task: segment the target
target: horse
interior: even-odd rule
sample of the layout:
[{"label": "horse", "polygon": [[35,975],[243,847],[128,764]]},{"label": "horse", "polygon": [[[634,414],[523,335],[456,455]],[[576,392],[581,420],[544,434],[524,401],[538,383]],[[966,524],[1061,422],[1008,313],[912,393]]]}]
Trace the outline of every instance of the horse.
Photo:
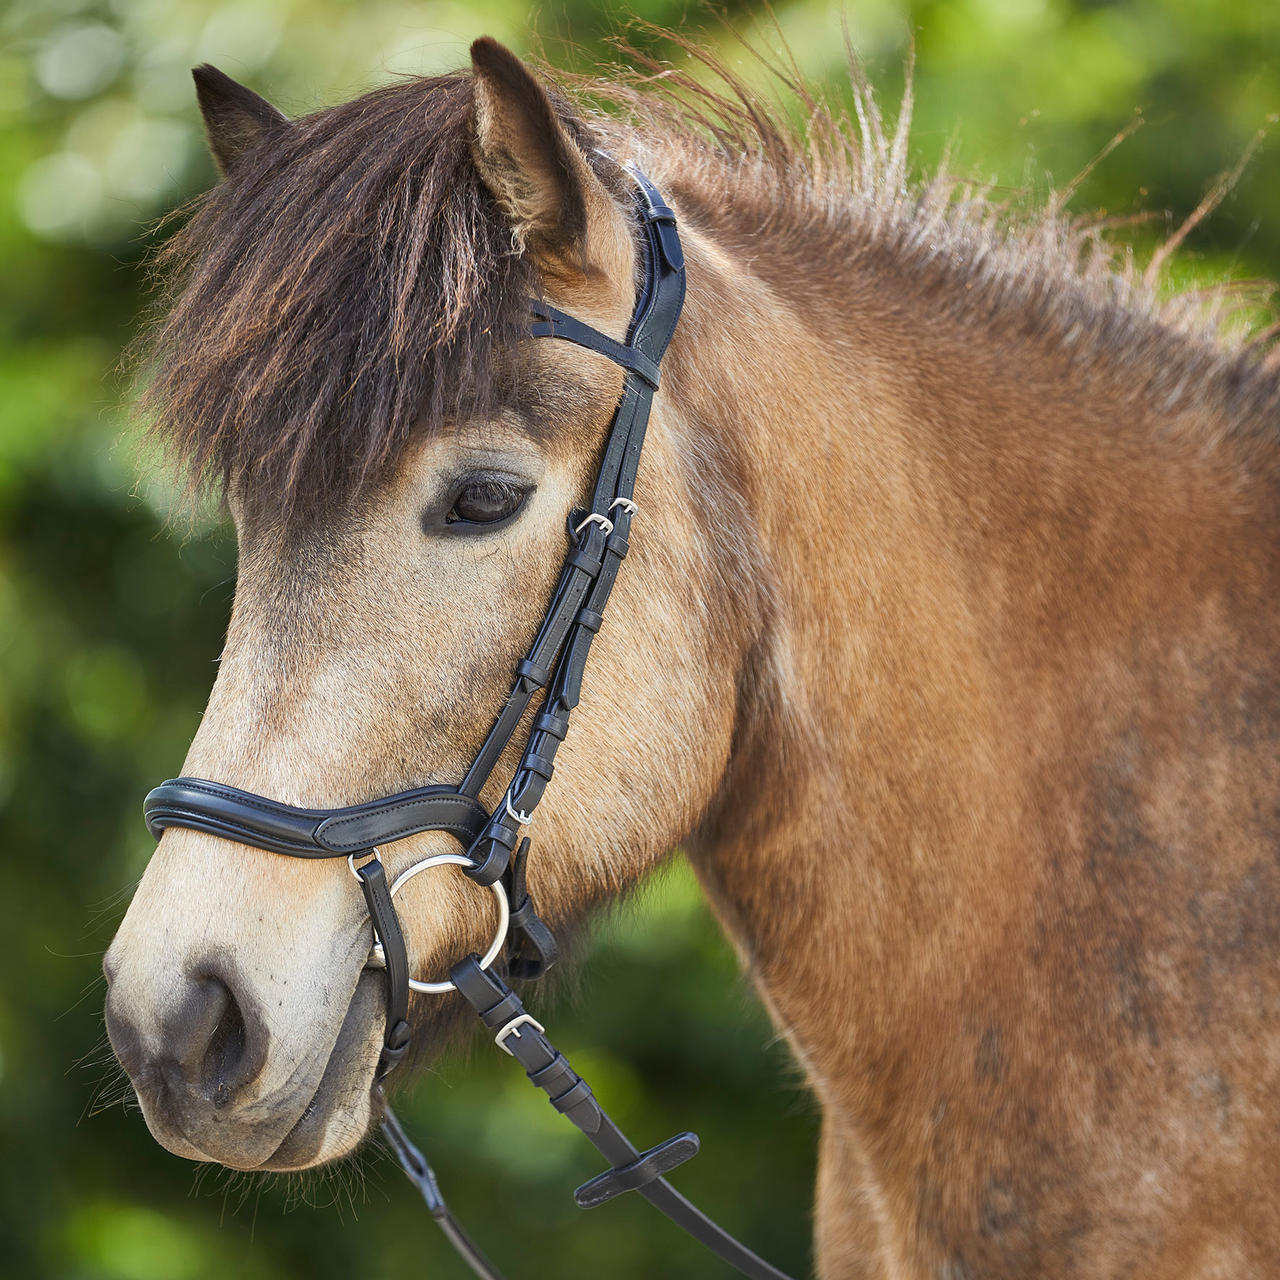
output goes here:
[{"label": "horse", "polygon": [[[1229,1277],[1280,1275],[1280,547],[1280,362],[1114,256],[1056,205],[1018,221],[978,190],[907,180],[908,99],[894,130],[861,86],[855,127],[813,102],[797,132],[739,82],[713,91],[687,75],[557,81],[483,38],[467,72],[403,81],[296,120],[210,67],[194,73],[219,182],[160,254],[169,289],[148,337],[143,415],[199,491],[220,492],[237,528],[240,567],[225,650],[185,771],[299,806],[339,806],[461,776],[499,707],[556,579],[568,514],[582,504],[625,374],[589,350],[529,338],[528,300],[541,297],[621,341],[639,273],[627,161],[651,176],[678,216],[689,282],[636,482],[633,536],[540,817],[527,880],[541,916],[557,930],[634,884],[680,847],[821,1109],[814,1254],[822,1278]],[[165,831],[106,956],[108,1032],[154,1137],[176,1155],[245,1170],[304,1170],[351,1153],[376,1121],[384,975],[369,965],[370,920],[343,862],[294,860],[197,830]],[[398,897],[415,974],[436,977],[491,935],[489,897],[454,869],[416,878]],[[429,997],[412,1007],[416,1050],[430,1056],[454,1030],[458,1001]],[[382,849],[392,873],[446,847],[430,831]]]}]

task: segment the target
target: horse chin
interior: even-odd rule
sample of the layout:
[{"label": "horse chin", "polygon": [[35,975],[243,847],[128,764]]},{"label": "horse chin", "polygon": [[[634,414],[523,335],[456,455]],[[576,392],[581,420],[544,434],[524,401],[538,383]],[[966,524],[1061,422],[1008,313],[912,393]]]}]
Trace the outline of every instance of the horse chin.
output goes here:
[{"label": "horse chin", "polygon": [[364,1140],[381,1110],[374,1096],[373,1080],[382,1043],[385,979],[378,972],[366,971],[361,977],[316,1091],[291,1129],[270,1157],[254,1167],[258,1170],[273,1172],[299,1171],[339,1160],[354,1151]]}]

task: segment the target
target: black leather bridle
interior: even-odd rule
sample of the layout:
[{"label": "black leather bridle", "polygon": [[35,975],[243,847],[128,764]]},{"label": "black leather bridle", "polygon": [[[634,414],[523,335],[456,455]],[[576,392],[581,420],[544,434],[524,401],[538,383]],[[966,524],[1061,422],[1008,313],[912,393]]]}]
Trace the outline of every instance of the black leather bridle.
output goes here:
[{"label": "black leather bridle", "polygon": [[[342,809],[303,809],[203,778],[182,777],[166,781],[147,795],[144,808],[147,827],[157,839],[168,826],[191,828],[275,853],[304,858],[346,857],[364,892],[376,939],[373,956],[387,972],[387,1019],[377,1086],[406,1053],[410,1040],[409,990],[458,990],[528,1075],[609,1161],[610,1169],[578,1188],[574,1198],[587,1209],[634,1189],[741,1273],[762,1280],[788,1280],[675,1192],[663,1176],[698,1152],[698,1138],[686,1132],[642,1153],[625,1137],[508,986],[488,967],[499,955],[508,914],[505,971],[521,980],[539,977],[556,961],[556,940],[535,911],[524,883],[529,840],[520,836],[544,792],[578,698],[589,651],[628,545],[636,474],[663,355],[674,333],[686,293],[684,258],[674,214],[648,179],[633,169],[644,275],[624,344],[542,302],[534,303],[531,335],[564,339],[607,357],[626,370],[622,394],[610,426],[589,510],[570,515],[571,544],[546,613],[527,655],[517,663],[511,691],[459,786],[432,785]],[[485,959],[469,956],[451,969],[449,983],[419,983],[410,978],[406,945],[392,897],[407,878],[440,863],[453,863],[499,899],[499,934]],[[443,1230],[477,1276],[502,1280],[454,1219],[441,1197],[431,1168],[387,1107],[382,1129]],[[467,852],[429,856],[389,885],[378,847],[427,831],[449,832]],[[517,768],[500,805],[490,813],[477,798],[539,691],[544,693]]]}]

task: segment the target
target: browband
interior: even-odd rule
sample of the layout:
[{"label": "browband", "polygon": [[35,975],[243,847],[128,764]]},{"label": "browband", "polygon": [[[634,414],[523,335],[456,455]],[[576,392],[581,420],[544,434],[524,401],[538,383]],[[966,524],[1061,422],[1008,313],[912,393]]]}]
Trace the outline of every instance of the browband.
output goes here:
[{"label": "browband", "polygon": [[617,342],[587,324],[543,301],[535,301],[532,305],[532,312],[537,319],[530,329],[531,336],[561,338],[604,355],[623,368],[638,375],[651,389],[658,390],[660,380],[659,364],[635,346]]}]

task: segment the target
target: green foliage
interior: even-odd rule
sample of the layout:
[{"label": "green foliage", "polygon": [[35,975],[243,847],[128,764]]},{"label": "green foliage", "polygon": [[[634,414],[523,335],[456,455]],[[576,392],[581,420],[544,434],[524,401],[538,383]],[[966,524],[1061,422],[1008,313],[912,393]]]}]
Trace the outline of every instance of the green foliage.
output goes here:
[{"label": "green foliage", "polygon": [[[0,532],[0,797],[8,890],[0,899],[5,952],[0,999],[0,1274],[87,1280],[198,1280],[232,1273],[259,1278],[461,1274],[395,1170],[376,1153],[323,1179],[269,1186],[214,1174],[202,1180],[152,1143],[137,1113],[104,1104],[123,1092],[102,1048],[100,956],[150,851],[138,817],[144,788],[179,766],[211,679],[233,587],[234,547],[223,528],[177,533],[166,524],[171,496],[129,443],[116,364],[146,302],[143,262],[159,216],[211,182],[187,68],[210,59],[294,113],[353,94],[393,75],[461,65],[470,37],[486,31],[528,50],[527,10],[509,0],[344,3],[334,0],[11,0],[0,27]],[[900,91],[909,40],[917,55],[915,155],[925,169],[950,150],[953,169],[1041,196],[1085,168],[1137,116],[1147,122],[1083,181],[1073,207],[1124,216],[1151,209],[1156,221],[1131,232],[1139,255],[1188,215],[1280,110],[1280,6],[1249,0],[866,0],[849,6],[849,31],[890,103]],[[597,930],[578,1003],[555,1013],[557,1035],[636,1136],[652,1141],[695,1125],[707,1149],[679,1181],[769,1256],[800,1272],[806,1265],[814,1110],[680,866]],[[703,1276],[709,1265],[639,1202],[580,1215],[567,1192],[597,1166],[498,1054],[423,1077],[404,1108],[461,1211],[503,1265],[532,1257],[519,1275],[598,1275],[602,1257],[615,1277]],[[637,16],[694,30],[752,77],[760,74],[732,32],[770,48],[784,35],[807,75],[848,100],[839,13],[817,0],[729,5],[727,25],[669,0],[636,0]],[[1220,209],[1191,236],[1176,278],[1186,282],[1278,274],[1280,177],[1265,143]],[[538,23],[550,59],[585,66],[626,15],[567,0]],[[631,39],[662,55],[669,47],[661,35],[639,28]]]}]

